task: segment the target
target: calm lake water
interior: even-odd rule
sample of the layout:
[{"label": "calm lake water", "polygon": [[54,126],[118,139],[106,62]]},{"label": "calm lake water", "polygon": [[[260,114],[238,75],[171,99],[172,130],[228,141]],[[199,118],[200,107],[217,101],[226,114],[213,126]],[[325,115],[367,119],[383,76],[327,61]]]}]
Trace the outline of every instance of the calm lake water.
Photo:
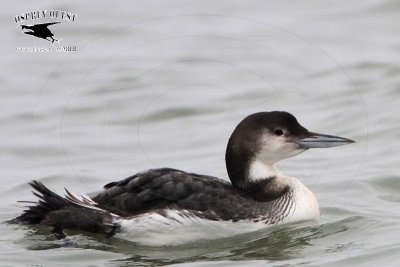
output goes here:
[{"label": "calm lake water", "polygon": [[[196,242],[182,246],[146,247],[113,238],[68,231],[70,241],[55,240],[47,228],[0,224],[0,266],[148,266],[175,264],[179,266],[357,266],[400,266],[400,118],[400,2],[394,0],[372,1],[277,1],[269,4],[264,1],[122,1],[87,1],[83,4],[60,1],[57,5],[47,0],[3,3],[0,13],[0,21],[3,28],[0,73],[1,96],[0,101],[1,190],[0,221],[11,219],[23,211],[17,200],[34,200],[27,182],[36,178],[61,194],[65,186],[74,193],[94,192],[112,180],[118,180],[143,169],[167,166],[228,179],[225,169],[224,155],[227,139],[238,122],[250,113],[261,111],[285,110],[294,114],[302,125],[313,131],[343,136],[356,140],[356,144],[324,150],[314,150],[278,164],[283,173],[300,178],[316,195],[320,203],[322,216],[318,223],[282,226],[220,240]],[[56,36],[62,37],[59,45],[76,46],[77,52],[54,53],[25,53],[16,51],[16,47],[52,47],[49,42],[24,34],[14,20],[15,14],[42,9],[66,10],[77,14],[77,21],[50,26]]]}]

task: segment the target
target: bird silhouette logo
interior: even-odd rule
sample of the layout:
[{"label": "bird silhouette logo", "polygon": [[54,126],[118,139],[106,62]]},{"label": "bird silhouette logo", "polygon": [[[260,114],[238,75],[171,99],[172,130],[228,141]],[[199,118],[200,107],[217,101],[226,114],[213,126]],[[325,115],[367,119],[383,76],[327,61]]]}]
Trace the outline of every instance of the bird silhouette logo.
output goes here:
[{"label": "bird silhouette logo", "polygon": [[31,35],[44,39],[53,43],[56,41],[60,41],[59,40],[54,38],[54,34],[48,29],[48,26],[56,24],[58,24],[61,22],[50,22],[52,23],[47,23],[31,25],[21,25],[23,33]]}]

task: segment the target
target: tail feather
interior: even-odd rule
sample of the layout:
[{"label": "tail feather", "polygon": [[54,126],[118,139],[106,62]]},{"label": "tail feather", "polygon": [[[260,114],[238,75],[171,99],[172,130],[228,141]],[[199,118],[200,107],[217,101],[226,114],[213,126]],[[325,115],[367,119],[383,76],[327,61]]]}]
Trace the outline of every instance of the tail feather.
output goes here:
[{"label": "tail feather", "polygon": [[28,209],[24,210],[22,214],[11,221],[17,223],[39,224],[51,211],[63,209],[64,207],[71,206],[72,203],[51,191],[40,182],[34,180],[28,184],[37,192],[32,192],[39,200],[38,202],[34,202],[26,201],[26,203],[32,203],[37,204],[32,206],[27,206]]},{"label": "tail feather", "polygon": [[96,203],[87,196],[77,196],[66,190],[67,194],[65,198],[51,191],[41,183],[37,181],[33,181],[28,184],[37,192],[32,192],[39,200],[36,202],[26,201],[26,203],[33,203],[34,205],[28,206],[21,215],[9,222],[14,223],[39,224],[53,226],[53,231],[57,237],[65,237],[62,231],[64,228],[69,229],[76,229],[88,231],[105,233],[111,236],[118,228],[118,224],[114,223],[117,216],[109,212],[95,206]]}]

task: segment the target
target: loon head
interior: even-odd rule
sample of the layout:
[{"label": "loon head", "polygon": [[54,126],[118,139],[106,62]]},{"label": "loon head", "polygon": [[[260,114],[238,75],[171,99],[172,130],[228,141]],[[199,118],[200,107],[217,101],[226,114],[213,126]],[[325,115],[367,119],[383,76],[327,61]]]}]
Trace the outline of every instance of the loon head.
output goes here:
[{"label": "loon head", "polygon": [[273,165],[280,160],[295,156],[305,151],[310,148],[325,148],[354,143],[354,141],[349,139],[331,135],[321,134],[310,132],[307,129],[300,125],[294,116],[287,112],[277,111],[270,112],[261,112],[250,115],[241,121],[234,130],[229,140],[225,156],[228,173],[233,186],[239,189],[248,190],[255,182],[268,180],[279,175],[279,171]]}]

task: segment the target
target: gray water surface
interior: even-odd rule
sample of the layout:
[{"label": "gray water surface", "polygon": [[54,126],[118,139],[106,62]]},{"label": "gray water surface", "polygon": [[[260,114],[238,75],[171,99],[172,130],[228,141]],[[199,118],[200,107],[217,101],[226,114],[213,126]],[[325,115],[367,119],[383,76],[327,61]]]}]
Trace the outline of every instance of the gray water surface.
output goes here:
[{"label": "gray water surface", "polygon": [[[69,240],[55,240],[47,228],[0,224],[0,266],[132,266],[177,264],[183,266],[297,266],[400,266],[400,159],[399,155],[400,121],[400,2],[393,0],[371,1],[278,1],[269,3],[262,1],[87,1],[80,3],[45,1],[6,3],[0,11],[0,21],[3,28],[0,73],[1,96],[0,100],[1,192],[0,221],[11,219],[23,210],[17,200],[34,200],[27,182],[36,178],[60,194],[65,186],[73,192],[84,193],[98,190],[105,184],[145,169],[166,166],[228,179],[225,169],[224,156],[227,139],[238,122],[249,114],[260,111],[285,110],[295,115],[301,124],[312,131],[342,136],[356,140],[356,144],[324,150],[313,150],[278,164],[283,173],[300,178],[316,195],[320,203],[322,216],[320,222],[273,227],[265,230],[215,241],[200,241],[182,246],[146,247],[114,238],[69,231]],[[20,53],[15,48],[22,46],[52,47],[50,43],[22,33],[13,16],[27,11],[41,9],[66,10],[78,14],[77,21],[53,26],[54,32],[62,37],[59,45],[75,45],[78,52],[60,53]]]}]

